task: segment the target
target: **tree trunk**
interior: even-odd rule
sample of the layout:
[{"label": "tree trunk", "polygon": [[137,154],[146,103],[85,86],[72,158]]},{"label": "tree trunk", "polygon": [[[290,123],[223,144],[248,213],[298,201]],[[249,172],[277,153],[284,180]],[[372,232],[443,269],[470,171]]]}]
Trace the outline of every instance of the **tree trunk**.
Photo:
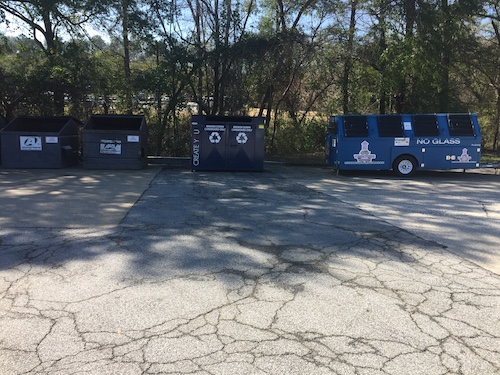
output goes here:
[{"label": "tree trunk", "polygon": [[496,105],[496,126],[493,141],[493,150],[498,150],[499,137],[500,133],[500,88],[497,88],[496,91],[497,96]]},{"label": "tree trunk", "polygon": [[[380,63],[380,81],[379,104],[379,114],[386,114],[387,97],[386,86],[386,69],[384,65]],[[387,47],[386,36],[386,10],[385,8],[386,4],[382,1],[380,8],[380,14],[379,18],[380,32],[379,46],[380,54],[383,54]]]},{"label": "tree trunk", "polygon": [[[46,10],[42,12],[42,16],[45,30],[43,34],[46,42],[46,54],[49,60],[51,67],[55,67],[59,64],[57,60],[58,48],[57,49],[56,37],[53,30],[53,26],[51,18],[50,10]],[[54,80],[52,82],[53,99],[54,109],[54,115],[60,116],[64,115],[65,110],[64,93],[63,84],[60,77],[55,76]]]},{"label": "tree trunk", "polygon": [[343,113],[346,114],[350,112],[349,103],[349,86],[350,74],[352,70],[353,65],[354,43],[355,30],[356,24],[356,20],[357,0],[351,0],[351,9],[349,31],[348,39],[347,52],[346,58],[344,64],[344,69],[342,83],[342,95]]},{"label": "tree trunk", "polygon": [[449,13],[448,0],[441,0],[442,15],[444,19],[442,27],[442,46],[441,61],[440,82],[441,90],[439,94],[439,112],[448,112],[449,108],[449,73],[451,60],[450,41],[451,43],[450,26],[450,17]]},{"label": "tree trunk", "polygon": [[[404,0],[405,18],[405,38],[407,42],[412,40],[414,36],[414,29],[416,21],[416,0]],[[406,66],[399,83],[398,92],[396,98],[396,113],[403,113],[407,112],[407,106],[406,102],[407,92],[408,88],[407,87],[408,82],[411,78],[412,75]]]},{"label": "tree trunk", "polygon": [[[157,133],[155,145],[155,155],[157,156],[161,155],[162,149],[162,145],[166,130],[162,123],[163,116],[162,105],[162,92],[160,86],[158,82],[156,82],[156,94],[157,104],[156,102],[157,108]],[[160,68],[160,46],[158,42],[156,44],[156,67],[158,71]]]},{"label": "tree trunk", "polygon": [[416,0],[405,0],[404,4],[405,8],[405,34],[406,38],[410,38],[413,37],[414,33],[414,28],[416,20]]},{"label": "tree trunk", "polygon": [[[500,132],[500,87],[497,86],[496,89],[497,100],[496,103],[496,127],[494,135],[493,146],[493,150],[498,150],[499,145],[498,147]],[[495,33],[498,43],[498,47],[500,48],[500,32],[497,24],[494,19],[491,22],[494,29]]]},{"label": "tree trunk", "polygon": [[124,76],[125,98],[125,109],[127,114],[132,114],[133,105],[132,102],[132,90],[131,79],[130,56],[129,27],[129,17],[128,13],[130,4],[128,0],[122,0],[122,35],[123,47],[124,57],[123,55],[124,63]]},{"label": "tree trunk", "polygon": [[203,99],[203,60],[202,37],[202,32],[201,15],[202,11],[200,1],[196,0],[194,6],[191,0],[188,0],[188,4],[195,24],[196,33],[195,38],[195,45],[198,65],[196,91],[195,95],[198,106],[198,114],[202,115],[204,106]]}]

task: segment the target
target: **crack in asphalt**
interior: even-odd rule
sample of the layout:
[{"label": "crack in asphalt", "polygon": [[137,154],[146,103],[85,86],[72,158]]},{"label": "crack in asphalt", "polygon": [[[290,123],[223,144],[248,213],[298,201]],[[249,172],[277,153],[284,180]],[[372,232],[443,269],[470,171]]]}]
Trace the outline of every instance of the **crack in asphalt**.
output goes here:
[{"label": "crack in asphalt", "polygon": [[[230,175],[215,183],[208,174],[186,174],[171,182],[172,173],[162,172],[118,227],[111,229],[78,229],[70,230],[31,228],[0,230],[0,362],[3,374],[221,374],[226,373],[283,374],[498,374],[500,370],[500,277],[446,251],[444,247],[387,224],[368,214],[288,179],[273,175],[268,184],[248,185],[250,178]],[[162,190],[169,192],[163,202],[156,199]],[[177,202],[180,196],[188,197],[184,206]]]}]

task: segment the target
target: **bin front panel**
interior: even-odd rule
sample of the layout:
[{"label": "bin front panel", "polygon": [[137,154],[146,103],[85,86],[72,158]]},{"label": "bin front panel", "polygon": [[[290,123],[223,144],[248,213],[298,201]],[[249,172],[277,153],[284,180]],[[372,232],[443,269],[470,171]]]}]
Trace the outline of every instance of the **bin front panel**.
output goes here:
[{"label": "bin front panel", "polygon": [[216,170],[219,169],[224,169],[226,164],[227,127],[222,123],[213,123],[209,124],[204,124],[201,133],[201,140],[202,144],[201,153],[201,157],[204,169]]},{"label": "bin front panel", "polygon": [[230,124],[229,127],[228,140],[229,148],[228,163],[231,170],[248,170],[259,171],[263,169],[264,153],[264,128],[263,119],[256,118],[252,122],[252,124]]},{"label": "bin front panel", "polygon": [[192,170],[225,170],[227,167],[227,127],[220,117],[214,118],[215,122],[207,122],[205,116],[193,116],[191,132],[191,160]]},{"label": "bin front panel", "polygon": [[147,128],[143,116],[122,116],[96,115],[90,117],[85,125],[82,133],[83,151],[83,167],[87,169],[142,169],[147,163]]}]

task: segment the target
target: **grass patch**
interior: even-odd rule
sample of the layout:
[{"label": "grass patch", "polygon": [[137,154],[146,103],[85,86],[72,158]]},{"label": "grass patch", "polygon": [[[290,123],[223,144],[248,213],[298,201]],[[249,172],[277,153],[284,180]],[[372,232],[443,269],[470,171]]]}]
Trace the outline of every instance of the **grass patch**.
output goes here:
[{"label": "grass patch", "polygon": [[324,158],[324,152],[319,152],[317,153],[300,154],[292,155],[266,155],[266,160],[272,161],[281,162],[291,165],[322,165],[320,166],[326,165]]},{"label": "grass patch", "polygon": [[489,150],[483,150],[481,156],[481,163],[485,163],[498,162],[500,161],[500,150],[495,151]]}]

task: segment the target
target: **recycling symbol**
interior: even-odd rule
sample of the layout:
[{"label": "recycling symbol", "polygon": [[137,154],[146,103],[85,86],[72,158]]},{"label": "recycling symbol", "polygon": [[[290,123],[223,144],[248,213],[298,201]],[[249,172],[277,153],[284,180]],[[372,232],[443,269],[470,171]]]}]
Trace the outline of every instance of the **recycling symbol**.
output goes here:
[{"label": "recycling symbol", "polygon": [[212,143],[216,143],[216,144],[220,142],[221,141],[221,137],[219,133],[217,132],[212,132],[210,136],[209,137],[210,142]]},{"label": "recycling symbol", "polygon": [[240,132],[237,136],[236,139],[239,144],[244,144],[248,141],[248,137],[245,132]]}]

